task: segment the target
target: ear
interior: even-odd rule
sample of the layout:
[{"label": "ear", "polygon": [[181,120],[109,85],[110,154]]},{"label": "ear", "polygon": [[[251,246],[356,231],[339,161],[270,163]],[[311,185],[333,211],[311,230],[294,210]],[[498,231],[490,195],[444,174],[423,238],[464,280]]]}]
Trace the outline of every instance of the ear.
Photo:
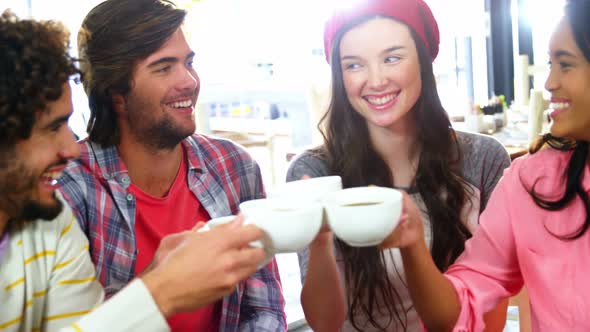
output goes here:
[{"label": "ear", "polygon": [[112,97],[112,99],[113,107],[116,113],[119,114],[123,113],[125,110],[125,98],[120,94],[114,94]]}]

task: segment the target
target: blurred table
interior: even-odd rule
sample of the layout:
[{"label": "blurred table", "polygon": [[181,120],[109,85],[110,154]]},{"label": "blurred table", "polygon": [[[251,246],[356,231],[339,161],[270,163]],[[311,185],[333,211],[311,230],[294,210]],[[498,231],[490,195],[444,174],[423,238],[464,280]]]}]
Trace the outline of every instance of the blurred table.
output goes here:
[{"label": "blurred table", "polygon": [[[529,148],[528,129],[528,123],[524,122],[519,122],[515,123],[510,123],[499,130],[489,135],[497,139],[506,149],[510,156],[511,160],[521,156],[527,153]],[[451,123],[455,130],[463,131],[467,131],[466,128],[465,122],[461,121],[456,121]]]},{"label": "blurred table", "polygon": [[287,119],[274,120],[264,119],[236,118],[227,118],[211,117],[208,122],[209,134],[218,137],[228,139],[247,148],[261,148],[267,155],[270,162],[268,169],[270,173],[270,182],[266,182],[268,186],[272,186],[278,179],[279,174],[277,170],[281,169],[277,157],[277,146],[286,139],[290,139],[291,133],[291,127]]}]

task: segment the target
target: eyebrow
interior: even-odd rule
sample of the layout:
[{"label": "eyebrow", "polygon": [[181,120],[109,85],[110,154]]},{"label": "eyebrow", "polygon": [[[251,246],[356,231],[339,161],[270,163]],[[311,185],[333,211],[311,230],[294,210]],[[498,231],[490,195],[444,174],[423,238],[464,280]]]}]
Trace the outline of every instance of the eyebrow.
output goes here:
[{"label": "eyebrow", "polygon": [[558,50],[554,53],[554,57],[558,58],[561,57],[575,57],[575,54],[572,53],[568,51],[564,50]]},{"label": "eyebrow", "polygon": [[[176,57],[164,57],[150,63],[147,67],[149,68],[153,68],[163,64],[175,63],[179,61],[180,60]],[[195,51],[190,51],[185,58],[186,60],[195,56]]]},{"label": "eyebrow", "polygon": [[[382,51],[380,54],[385,54],[389,53],[399,50],[406,48],[403,46],[392,46]],[[341,57],[341,60],[353,59],[357,59],[360,57],[356,56],[347,56],[349,55]]]},{"label": "eyebrow", "polygon": [[57,127],[62,124],[65,123],[67,123],[72,114],[73,113],[69,113],[69,114],[58,117],[54,119],[50,122],[42,127],[43,130],[45,130]]},{"label": "eyebrow", "polygon": [[395,46],[388,48],[381,52],[381,54],[385,54],[388,53],[402,49],[406,48],[403,46]]}]

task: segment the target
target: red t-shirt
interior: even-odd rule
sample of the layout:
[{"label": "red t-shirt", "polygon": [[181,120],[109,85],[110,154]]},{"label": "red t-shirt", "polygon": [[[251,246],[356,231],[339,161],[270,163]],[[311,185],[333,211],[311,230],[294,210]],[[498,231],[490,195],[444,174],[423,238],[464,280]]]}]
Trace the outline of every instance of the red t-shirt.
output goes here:
[{"label": "red t-shirt", "polygon": [[[183,158],[176,178],[167,195],[161,198],[151,196],[132,184],[128,190],[136,196],[136,216],[135,221],[136,243],[138,252],[135,270],[136,274],[140,273],[149,265],[162,238],[166,235],[192,229],[198,221],[206,221],[210,219],[209,215],[193,193],[189,190],[186,177],[187,169],[184,152]],[[177,314],[169,318],[168,322],[172,331],[218,331],[221,312],[221,301],[194,311]]]}]

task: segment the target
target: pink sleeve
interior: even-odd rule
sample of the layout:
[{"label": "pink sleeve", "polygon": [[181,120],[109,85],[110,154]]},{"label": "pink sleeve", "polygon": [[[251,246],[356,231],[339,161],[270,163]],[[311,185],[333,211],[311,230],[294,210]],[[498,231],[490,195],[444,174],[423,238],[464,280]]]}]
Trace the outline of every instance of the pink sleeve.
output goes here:
[{"label": "pink sleeve", "polygon": [[523,284],[517,258],[509,202],[513,201],[515,197],[509,197],[510,187],[520,185],[517,167],[512,167],[499,182],[489,201],[485,210],[480,217],[480,226],[471,239],[466,242],[465,251],[448,270],[445,275],[455,287],[461,304],[461,312],[455,327],[454,331],[484,331],[483,315],[494,308],[501,300],[518,292]]}]

